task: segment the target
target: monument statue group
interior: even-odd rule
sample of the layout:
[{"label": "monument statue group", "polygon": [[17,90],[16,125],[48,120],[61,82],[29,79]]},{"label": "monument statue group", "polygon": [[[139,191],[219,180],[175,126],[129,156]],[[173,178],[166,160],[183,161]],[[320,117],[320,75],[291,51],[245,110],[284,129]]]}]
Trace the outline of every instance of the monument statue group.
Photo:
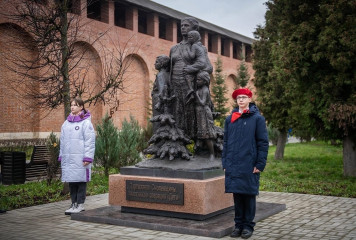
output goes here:
[{"label": "monument statue group", "polygon": [[146,154],[151,154],[153,159],[170,159],[168,160],[181,159],[189,160],[193,157],[186,146],[194,140],[194,157],[203,157],[210,161],[214,161],[216,156],[220,156],[223,146],[223,130],[214,125],[214,121],[213,116],[217,114],[214,109],[209,90],[210,78],[213,68],[207,54],[207,48],[200,42],[201,38],[198,31],[199,27],[198,21],[190,16],[181,20],[181,25],[182,41],[171,48],[169,56],[161,55],[156,58],[155,67],[158,72],[154,84],[152,92],[152,102],[153,116],[151,120],[153,123],[153,135],[149,141],[150,146],[143,152]]},{"label": "monument statue group", "polygon": [[[156,58],[155,67],[158,71],[152,91],[153,127],[153,134],[144,153],[153,156],[133,166],[120,167],[120,174],[114,174],[109,176],[109,206],[120,206],[120,211],[115,208],[101,208],[92,220],[120,225],[213,237],[222,237],[228,234],[232,237],[248,238],[252,235],[256,210],[268,209],[268,214],[274,214],[285,209],[285,205],[275,205],[268,203],[256,205],[259,183],[259,172],[264,169],[268,151],[268,141],[264,118],[259,115],[257,107],[250,103],[252,93],[247,89],[237,89],[234,93],[242,92],[240,99],[245,107],[248,103],[254,116],[236,123],[236,127],[250,121],[251,128],[247,130],[250,140],[245,141],[245,146],[259,135],[259,156],[255,159],[247,155],[235,162],[245,162],[241,164],[232,164],[224,172],[220,158],[223,148],[224,133],[222,129],[214,125],[214,109],[209,90],[210,78],[213,69],[207,54],[207,50],[200,41],[199,25],[196,19],[189,17],[181,20],[182,41],[171,48],[169,56],[161,55]],[[72,215],[72,219],[85,220],[91,218],[90,213],[84,214]],[[239,144],[234,137],[230,137],[234,151]],[[186,147],[194,141],[194,156]],[[243,114],[235,111],[235,115],[235,120]],[[251,113],[244,108],[246,115]],[[224,168],[228,165],[224,160]],[[260,220],[265,217],[260,214]],[[235,225],[230,221],[235,219]],[[137,215],[124,215],[133,213]]]}]

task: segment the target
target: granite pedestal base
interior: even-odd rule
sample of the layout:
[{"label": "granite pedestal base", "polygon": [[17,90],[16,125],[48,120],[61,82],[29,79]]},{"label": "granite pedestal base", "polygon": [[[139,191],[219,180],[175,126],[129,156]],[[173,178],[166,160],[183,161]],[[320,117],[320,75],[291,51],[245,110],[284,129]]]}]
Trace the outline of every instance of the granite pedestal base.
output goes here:
[{"label": "granite pedestal base", "polygon": [[[224,193],[224,172],[220,169],[196,170],[178,170],[150,168],[147,169],[132,167],[121,169],[121,174],[114,175],[110,175],[109,180],[109,202],[110,206],[89,210],[76,214],[71,215],[72,220],[100,223],[154,230],[209,237],[220,238],[231,233],[234,228],[234,220],[233,195]],[[152,184],[164,182],[168,184],[183,184],[184,188],[183,200],[183,204],[172,204],[151,202],[131,201],[126,199],[126,181],[135,181],[144,183],[142,187],[148,182]],[[277,213],[283,211],[287,207],[283,204],[257,202],[256,215],[254,221],[257,222]]]},{"label": "granite pedestal base", "polygon": [[[186,234],[216,238],[220,238],[230,234],[234,228],[234,212],[233,210],[210,218],[202,221],[191,220],[176,218],[129,213],[122,213],[120,206],[109,206],[105,207],[89,210],[76,214],[72,214],[71,219],[80,221],[114,225],[144,229],[177,233],[182,234]],[[254,221],[258,222],[270,216],[278,213],[286,209],[285,204],[268,203],[262,202],[257,202],[256,215]]]},{"label": "granite pedestal base", "polygon": [[[109,204],[113,206],[120,206],[124,212],[139,213],[166,216],[189,219],[202,220],[206,219],[230,210],[233,208],[233,199],[232,194],[225,193],[224,180],[224,176],[219,176],[207,179],[200,180],[196,179],[171,178],[128,175],[116,174],[109,177]],[[164,189],[160,192],[140,191],[136,189],[141,188],[149,189],[152,185],[163,184],[171,185],[176,184],[183,186],[183,193],[179,194],[175,193],[171,194]],[[133,195],[144,195],[145,197],[138,200],[128,200],[128,186],[133,180],[136,185],[130,194]],[[170,204],[169,197],[178,200],[182,198],[179,204]],[[162,203],[150,198],[158,198],[166,200]]]}]

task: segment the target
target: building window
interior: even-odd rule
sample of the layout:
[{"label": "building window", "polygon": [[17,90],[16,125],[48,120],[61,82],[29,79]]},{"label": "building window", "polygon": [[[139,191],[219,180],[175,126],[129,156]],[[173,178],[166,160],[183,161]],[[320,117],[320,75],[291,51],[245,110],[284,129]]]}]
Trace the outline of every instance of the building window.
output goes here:
[{"label": "building window", "polygon": [[147,13],[143,11],[139,10],[138,13],[138,32],[142,33],[147,34]]},{"label": "building window", "polygon": [[69,0],[68,3],[68,8],[70,13],[71,11],[71,13],[80,15],[81,13],[81,11],[80,0]]},{"label": "building window", "polygon": [[225,50],[226,52],[225,46],[225,42],[227,41],[223,38],[221,38],[221,55],[226,56],[225,52],[226,54]]},{"label": "building window", "polygon": [[159,38],[163,39],[167,39],[167,29],[166,31],[167,24],[167,20],[165,18],[159,17]]},{"label": "building window", "polygon": [[117,26],[125,28],[126,26],[126,12],[125,5],[120,4],[119,2],[115,2],[114,19],[114,24]]},{"label": "building window", "polygon": [[87,0],[87,17],[92,19],[100,21],[101,19],[101,1],[99,0]]},{"label": "building window", "polygon": [[251,62],[252,58],[252,49],[251,45],[245,45],[246,56],[245,58],[246,62]]},{"label": "building window", "polygon": [[242,55],[241,48],[241,43],[239,42],[233,42],[233,58],[236,59],[242,60],[242,58],[241,53]]},{"label": "building window", "polygon": [[212,52],[213,48],[213,38],[212,34],[208,33],[208,51],[211,52]]},{"label": "building window", "polygon": [[199,28],[199,32],[201,36],[201,40],[200,40],[203,45],[205,45],[205,30],[204,30],[201,28]]},{"label": "building window", "polygon": [[227,57],[231,57],[232,44],[232,40],[228,38],[225,38],[221,37],[221,53],[222,55]]}]

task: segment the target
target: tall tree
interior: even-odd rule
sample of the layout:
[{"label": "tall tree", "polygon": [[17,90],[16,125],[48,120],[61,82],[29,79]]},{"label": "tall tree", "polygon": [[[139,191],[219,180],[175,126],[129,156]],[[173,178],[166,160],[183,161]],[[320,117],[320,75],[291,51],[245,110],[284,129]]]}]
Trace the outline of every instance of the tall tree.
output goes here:
[{"label": "tall tree", "polygon": [[[339,139],[343,141],[344,149],[343,155],[344,159],[344,174],[350,176],[356,176],[356,90],[356,45],[354,40],[356,36],[356,1],[334,0],[316,0],[312,1],[302,0],[291,1],[283,0],[267,1],[268,10],[266,14],[266,27],[258,29],[266,35],[272,53],[279,51],[276,56],[283,61],[275,62],[273,56],[271,69],[275,69],[281,67],[288,75],[286,79],[293,92],[288,112],[295,127],[300,129],[305,128],[312,136],[327,139]],[[263,73],[272,74],[270,70]]]},{"label": "tall tree", "polygon": [[223,127],[226,116],[227,111],[228,113],[228,108],[226,108],[226,103],[228,99],[225,96],[227,92],[226,86],[225,84],[225,80],[222,74],[223,69],[222,68],[222,62],[220,57],[218,56],[217,60],[215,64],[215,73],[214,75],[215,79],[214,83],[212,87],[212,94],[214,106],[214,111],[219,113],[218,117],[215,119],[221,124],[219,125]]},{"label": "tall tree", "polygon": [[[37,100],[36,108],[54,109],[60,106],[64,106],[64,118],[70,113],[70,97],[81,96],[86,99],[86,103],[93,104],[100,103],[118,105],[117,93],[123,90],[124,73],[131,61],[124,61],[124,57],[128,55],[127,49],[120,47],[117,43],[111,44],[115,49],[107,50],[102,42],[111,40],[108,33],[112,29],[103,30],[102,34],[90,34],[87,25],[94,20],[82,18],[79,12],[84,11],[79,5],[80,1],[67,0],[31,1],[24,0],[14,1],[7,0],[6,5],[9,11],[5,16],[10,22],[15,23],[8,26],[17,30],[18,26],[22,27],[29,37],[10,39],[9,44],[18,48],[9,47],[5,52],[0,52],[4,58],[4,62],[9,70],[23,77],[19,79],[14,79],[8,84],[24,98]],[[103,71],[96,73],[95,82],[88,82],[89,75],[90,61],[95,61]],[[86,55],[94,44],[102,51],[102,57],[98,56],[92,59],[86,59]],[[25,58],[17,51],[21,49],[32,49],[35,54],[32,59]],[[89,5],[100,0],[87,1]],[[25,86],[20,92],[18,86]],[[82,43],[84,38],[87,43]]]},{"label": "tall tree", "polygon": [[291,119],[289,111],[293,97],[293,90],[292,81],[289,81],[291,77],[291,73],[285,69],[283,51],[282,47],[278,44],[279,29],[275,27],[279,20],[278,15],[273,15],[271,11],[283,11],[283,9],[269,9],[266,13],[266,26],[264,27],[259,26],[256,30],[255,37],[260,41],[256,41],[253,45],[254,53],[254,64],[253,66],[256,71],[254,81],[255,86],[258,92],[258,97],[259,107],[268,122],[273,124],[273,125],[280,133],[277,140],[277,146],[275,154],[275,159],[283,159],[284,155],[284,150],[287,138],[287,131],[291,125]]}]

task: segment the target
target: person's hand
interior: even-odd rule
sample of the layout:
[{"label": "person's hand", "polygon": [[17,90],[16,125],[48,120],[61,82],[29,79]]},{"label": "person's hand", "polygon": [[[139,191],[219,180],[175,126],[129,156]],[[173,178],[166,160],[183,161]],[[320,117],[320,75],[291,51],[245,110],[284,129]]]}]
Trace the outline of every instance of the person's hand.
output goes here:
[{"label": "person's hand", "polygon": [[84,167],[90,164],[89,162],[83,162],[83,165]]},{"label": "person's hand", "polygon": [[260,173],[260,170],[255,167],[254,166],[253,173]]}]

